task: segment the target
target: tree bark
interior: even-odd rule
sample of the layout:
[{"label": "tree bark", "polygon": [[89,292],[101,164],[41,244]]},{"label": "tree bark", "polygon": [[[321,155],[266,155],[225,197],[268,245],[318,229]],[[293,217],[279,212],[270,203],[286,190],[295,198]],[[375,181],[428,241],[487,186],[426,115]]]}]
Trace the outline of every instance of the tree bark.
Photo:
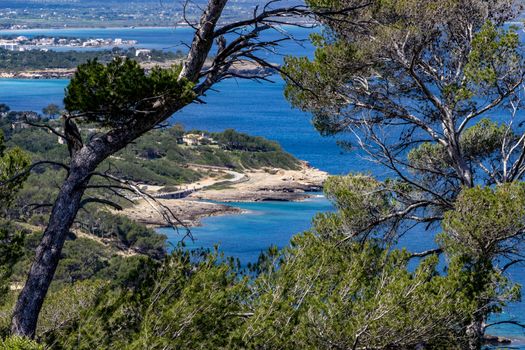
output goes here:
[{"label": "tree bark", "polygon": [[47,228],[37,249],[35,259],[32,265],[25,285],[16,304],[11,325],[11,332],[16,335],[34,338],[39,313],[58,264],[66,237],[79,209],[80,204],[88,178],[88,169],[74,169],[69,175],[62,186],[53,208]]},{"label": "tree bark", "polygon": [[202,16],[199,27],[195,35],[189,52],[180,74],[179,78],[185,78],[191,81],[197,81],[199,77],[200,69],[204,64],[210,50],[213,44],[214,35],[209,35],[209,33],[213,33],[217,23],[228,0],[209,0],[208,6]]},{"label": "tree bark", "polygon": [[443,116],[443,131],[448,144],[447,151],[452,161],[454,169],[455,169],[458,176],[461,180],[463,186],[470,188],[474,187],[474,184],[472,171],[462,153],[459,137],[460,137],[455,128],[454,119],[451,114],[451,112],[447,112],[447,114]]},{"label": "tree bark", "polygon": [[468,350],[478,350],[482,348],[484,335],[483,323],[482,319],[477,318],[471,322],[467,327],[466,332],[468,340]]}]

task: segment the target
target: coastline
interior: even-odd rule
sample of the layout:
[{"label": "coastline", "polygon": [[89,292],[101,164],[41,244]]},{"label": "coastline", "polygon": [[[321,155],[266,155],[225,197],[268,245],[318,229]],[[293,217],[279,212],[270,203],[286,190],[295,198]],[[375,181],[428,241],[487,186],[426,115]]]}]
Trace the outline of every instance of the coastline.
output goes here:
[{"label": "coastline", "polygon": [[[163,216],[163,210],[168,209],[179,220],[185,225],[189,227],[201,225],[201,219],[212,216],[227,215],[237,215],[246,212],[241,209],[226,203],[239,202],[281,201],[287,202],[305,200],[313,196],[307,192],[321,191],[324,182],[329,175],[323,171],[310,167],[307,163],[303,162],[300,169],[296,170],[273,169],[251,170],[243,172],[244,177],[225,181],[215,182],[209,179],[205,179],[197,183],[185,185],[190,188],[200,187],[185,198],[177,199],[158,198],[155,203],[141,199],[136,199],[133,206],[125,209],[119,213],[135,221],[153,228],[157,228],[169,226]],[[146,187],[147,193],[152,196],[162,193],[162,188],[150,188]]]},{"label": "coastline", "polygon": [[164,25],[154,26],[121,26],[123,25],[109,26],[105,25],[101,26],[83,26],[79,27],[69,26],[58,26],[36,27],[18,28],[14,29],[6,28],[0,29],[0,32],[35,32],[45,30],[90,30],[97,29],[118,30],[137,29],[141,30],[160,29],[166,29],[187,28],[191,29],[191,27],[185,23],[177,24],[171,26]]},{"label": "coastline", "polygon": [[[50,79],[69,79],[73,77],[77,69],[75,68],[48,68],[46,69],[31,69],[20,71],[12,71],[0,70],[0,79],[23,79],[27,80]],[[238,74],[271,74],[273,70],[266,67],[262,67],[255,63],[250,61],[235,62],[230,68],[230,72]],[[176,64],[180,64],[183,59],[160,62],[154,61],[141,63],[141,65],[146,71],[150,71],[153,67],[169,68]],[[209,66],[212,63],[208,63]]]},{"label": "coastline", "polygon": [[[176,23],[170,26],[165,24],[156,26],[152,25],[146,26],[139,26],[141,25],[133,26],[134,25],[127,26],[117,25],[113,26],[109,25],[83,26],[78,27],[74,26],[53,26],[37,27],[17,28],[13,29],[9,28],[0,28],[0,32],[10,32],[14,33],[19,32],[35,32],[45,30],[91,30],[95,29],[114,30],[135,30],[133,29],[142,30],[167,29],[174,29],[181,28],[194,30],[191,26],[184,22]],[[312,21],[302,21],[297,24],[306,25],[311,25],[315,27],[316,23]],[[289,24],[285,24],[280,26],[284,28],[291,27],[295,27],[295,25]],[[245,18],[240,18],[236,20],[244,19]]]}]

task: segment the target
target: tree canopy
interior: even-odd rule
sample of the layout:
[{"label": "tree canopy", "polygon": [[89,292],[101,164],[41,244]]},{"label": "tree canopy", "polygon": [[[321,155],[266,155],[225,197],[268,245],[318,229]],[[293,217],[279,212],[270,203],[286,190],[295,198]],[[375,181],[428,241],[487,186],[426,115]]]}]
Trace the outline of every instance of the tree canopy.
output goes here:
[{"label": "tree canopy", "polygon": [[[507,289],[504,274],[508,267],[520,262],[524,228],[520,211],[525,154],[525,132],[522,113],[525,69],[523,45],[518,36],[518,28],[507,23],[519,14],[524,4],[520,1],[493,0],[443,1],[387,1],[377,0],[350,14],[327,20],[319,17],[324,29],[311,37],[316,49],[314,58],[298,57],[288,58],[282,74],[287,83],[285,95],[294,106],[312,113],[315,127],[324,135],[346,134],[357,147],[357,153],[386,170],[386,176],[378,180],[368,176],[356,175],[329,181],[326,188],[330,196],[349,190],[340,213],[325,215],[326,222],[345,222],[337,232],[327,231],[325,235],[342,234],[341,241],[378,239],[388,246],[409,230],[431,236],[441,229],[440,246],[434,253],[445,253],[469,275],[472,282],[469,300],[478,304],[465,333],[470,337],[466,346],[471,349],[479,349],[488,314],[499,309],[494,306],[495,300],[511,300],[517,295],[511,282]],[[335,1],[307,0],[313,8],[328,7],[334,10],[363,3],[356,0]]]},{"label": "tree canopy", "polygon": [[16,194],[20,189],[28,175],[19,175],[31,163],[28,155],[18,148],[8,149],[4,144],[4,137],[0,130],[0,183],[4,184],[0,189],[0,300],[2,300],[9,286],[7,284],[7,277],[11,274],[11,269],[21,255],[22,251],[23,235],[12,226],[7,219],[7,212]]},{"label": "tree canopy", "polygon": [[65,108],[71,113],[82,113],[87,121],[96,122],[103,126],[120,127],[131,122],[137,122],[137,115],[146,118],[152,114],[156,104],[160,99],[166,103],[173,103],[173,99],[182,104],[186,104],[192,101],[195,96],[192,90],[194,84],[185,80],[179,80],[181,65],[170,69],[154,68],[149,74],[134,60],[117,58],[106,65],[94,60],[79,66],[77,71],[67,88],[64,100]]}]

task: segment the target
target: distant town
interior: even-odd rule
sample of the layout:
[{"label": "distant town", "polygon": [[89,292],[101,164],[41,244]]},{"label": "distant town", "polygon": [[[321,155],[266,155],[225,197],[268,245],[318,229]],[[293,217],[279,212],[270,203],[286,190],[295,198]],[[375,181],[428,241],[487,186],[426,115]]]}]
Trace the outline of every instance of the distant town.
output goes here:
[{"label": "distant town", "polygon": [[22,51],[39,49],[44,50],[51,48],[65,47],[76,48],[115,47],[130,47],[139,43],[135,40],[126,40],[119,38],[112,39],[110,38],[60,38],[40,36],[39,37],[29,38],[25,36],[19,36],[15,37],[0,37],[0,48],[1,48],[11,51]]}]

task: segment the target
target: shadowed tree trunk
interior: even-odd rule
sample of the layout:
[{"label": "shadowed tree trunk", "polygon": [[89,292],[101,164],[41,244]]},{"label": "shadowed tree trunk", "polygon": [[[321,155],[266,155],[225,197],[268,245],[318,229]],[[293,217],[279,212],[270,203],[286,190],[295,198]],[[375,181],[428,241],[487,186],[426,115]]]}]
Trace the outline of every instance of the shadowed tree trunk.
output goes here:
[{"label": "shadowed tree trunk", "polygon": [[73,169],[61,189],[52,211],[49,223],[41,242],[36,251],[36,255],[23,290],[18,300],[12,322],[12,333],[29,337],[34,337],[38,316],[49,286],[52,280],[60,258],[62,248],[67,235],[79,209],[85,186],[88,180],[88,175],[92,168],[83,167],[81,168]]},{"label": "shadowed tree trunk", "polygon": [[484,336],[483,321],[483,317],[481,316],[468,325],[466,331],[469,341],[468,345],[470,350],[478,350],[482,348]]}]

